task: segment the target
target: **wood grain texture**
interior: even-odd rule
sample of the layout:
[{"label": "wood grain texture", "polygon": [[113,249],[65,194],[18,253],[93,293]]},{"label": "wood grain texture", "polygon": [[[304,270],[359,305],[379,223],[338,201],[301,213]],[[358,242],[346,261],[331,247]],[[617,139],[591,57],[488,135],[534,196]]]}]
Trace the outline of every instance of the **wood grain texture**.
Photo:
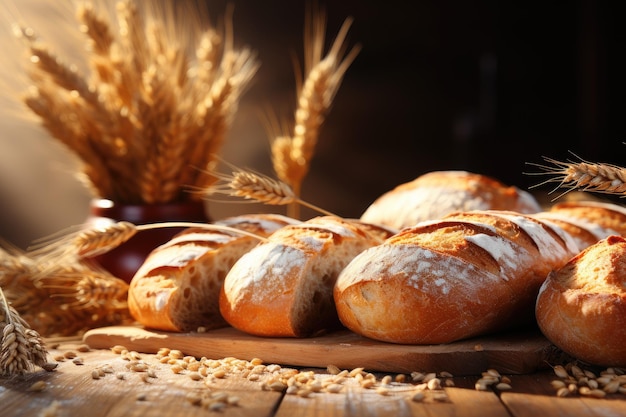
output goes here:
[{"label": "wood grain texture", "polygon": [[[417,388],[415,383],[392,383],[388,395],[381,395],[373,389],[366,390],[352,383],[339,393],[319,392],[306,398],[262,389],[260,384],[236,375],[216,380],[208,387],[204,382],[191,379],[188,372],[175,374],[153,354],[141,354],[141,360],[151,365],[156,372],[156,377],[145,382],[142,378],[143,373],[134,373],[126,369],[129,362],[106,348],[77,353],[82,359],[82,365],[78,365],[69,360],[60,361],[55,372],[38,371],[19,377],[0,377],[0,416],[5,417],[57,417],[80,416],[99,417],[142,416],[189,417],[213,415],[227,416],[308,417],[392,416],[483,417],[531,417],[544,416],[601,417],[626,415],[626,397],[620,394],[612,394],[603,399],[593,399],[578,397],[558,398],[550,384],[555,374],[549,370],[523,375],[510,375],[512,390],[504,392],[474,390],[477,376],[455,376],[449,380],[455,384],[436,391],[427,390],[425,399],[419,402],[410,400]],[[187,393],[200,392],[225,392],[240,397],[239,404],[213,413],[186,400]],[[126,377],[119,381],[113,373],[96,380],[91,377],[91,371],[107,364],[117,372],[124,372]],[[75,349],[81,343],[77,341],[49,349],[51,358]],[[29,392],[29,387],[36,381],[47,381],[47,387],[41,392]],[[59,405],[55,414],[42,414],[54,401]],[[328,377],[324,369],[312,369],[318,378]],[[444,394],[444,400],[434,399],[437,393]]]},{"label": "wood grain texture", "polygon": [[440,345],[403,345],[380,342],[361,337],[348,331],[341,331],[322,336],[304,339],[288,338],[264,338],[248,335],[230,327],[202,333],[172,333],[148,330],[136,327],[114,326],[91,330],[85,334],[83,341],[94,348],[107,348],[119,344],[138,351],[152,353],[163,347],[178,349],[191,356],[219,358],[231,356],[248,360],[257,357],[269,362],[292,366],[325,368],[332,364],[344,369],[363,367],[370,371],[405,373],[416,371],[437,372],[446,371],[456,375],[477,375],[489,368],[495,368],[505,374],[527,374],[545,367],[555,349],[540,333],[534,331],[496,335]]},{"label": "wood grain texture", "polygon": [[[127,369],[128,361],[108,350],[98,350],[82,353],[76,351],[73,344],[64,344],[62,348],[50,350],[51,358],[69,351],[77,352],[83,364],[77,366],[71,359],[59,361],[57,369],[52,372],[39,371],[22,377],[0,378],[0,416],[5,417],[60,417],[79,416],[102,417],[190,417],[211,415],[207,409],[192,404],[186,398],[189,393],[205,390],[222,391],[240,397],[240,405],[224,410],[223,415],[250,416],[271,415],[280,402],[282,393],[261,390],[259,386],[241,378],[219,381],[218,386],[208,387],[201,382],[192,380],[187,373],[175,374],[157,360],[154,355],[145,355],[140,359],[154,366],[156,377],[143,379],[144,373],[132,372]],[[112,373],[98,379],[92,378],[92,370],[108,365],[116,372],[121,372],[126,376],[120,380]],[[40,392],[29,391],[29,387],[39,379],[47,382],[46,388]],[[55,401],[57,405],[55,413],[43,414]]]},{"label": "wood grain texture", "polygon": [[512,413],[516,417],[559,416],[595,417],[622,416],[626,416],[626,401],[622,399],[612,399],[570,398],[555,398],[555,396],[531,396],[524,394],[508,393],[502,395],[501,399],[503,403]]}]

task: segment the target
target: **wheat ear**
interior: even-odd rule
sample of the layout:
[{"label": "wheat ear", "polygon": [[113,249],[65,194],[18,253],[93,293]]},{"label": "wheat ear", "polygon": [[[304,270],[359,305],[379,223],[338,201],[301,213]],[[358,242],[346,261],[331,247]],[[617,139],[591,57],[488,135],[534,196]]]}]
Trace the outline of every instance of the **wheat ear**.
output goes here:
[{"label": "wheat ear", "polygon": [[47,131],[81,160],[83,179],[95,196],[130,203],[160,203],[183,200],[189,198],[183,191],[185,185],[203,186],[207,180],[194,169],[212,161],[206,158],[222,149],[239,101],[259,66],[254,55],[248,48],[238,52],[234,47],[231,18],[226,21],[226,40],[211,28],[204,32],[208,15],[198,2],[170,5],[160,2],[142,2],[135,0],[114,1],[115,6],[100,9],[107,14],[101,15],[93,3],[77,4],[77,18],[87,43],[87,74],[81,75],[74,66],[65,63],[36,38],[33,29],[16,26],[15,33],[23,39],[31,55],[28,65],[28,75],[33,84],[23,101],[41,120]]},{"label": "wheat ear", "polygon": [[534,173],[526,173],[532,175],[549,175],[553,177],[533,186],[533,188],[550,183],[557,183],[556,187],[551,192],[563,187],[567,190],[558,196],[557,198],[571,191],[577,190],[615,195],[626,196],[626,168],[611,164],[605,163],[593,163],[582,160],[578,162],[570,161],[560,161],[544,156],[544,160],[551,165],[528,163],[539,168],[544,172]]},{"label": "wheat ear", "polygon": [[[137,225],[124,221],[110,223],[100,227],[89,228],[66,234],[60,233],[40,240],[29,248],[30,256],[39,260],[44,263],[54,260],[58,262],[64,262],[68,265],[72,265],[82,259],[94,257],[110,251],[127,241],[140,231],[163,228],[188,228],[192,227],[223,231],[229,233],[249,236],[264,242],[266,238],[244,230],[227,226],[212,224],[189,222],[168,222]],[[43,273],[50,273],[46,269]]]},{"label": "wheat ear", "polygon": [[47,352],[40,336],[36,331],[30,328],[26,322],[22,319],[17,311],[10,306],[1,287],[0,288],[0,299],[4,312],[0,321],[2,328],[2,339],[0,345],[0,374],[5,375],[11,375],[22,374],[33,369],[35,366],[46,367],[47,361]]},{"label": "wheat ear", "polygon": [[[324,34],[326,23],[324,13],[320,13],[306,20],[305,37],[305,80],[299,87],[299,91],[297,99],[297,107],[294,114],[294,126],[292,136],[283,135],[274,139],[271,150],[274,169],[278,177],[292,188],[296,196],[300,195],[302,182],[309,170],[319,136],[319,132],[346,71],[358,53],[359,47],[355,46],[349,53],[345,54],[345,40],[353,19],[346,19],[326,56],[322,60],[322,55],[325,38]],[[293,204],[288,207],[290,217],[298,217],[299,213],[298,208],[300,204]]]},{"label": "wheat ear", "polygon": [[48,290],[51,297],[59,298],[74,309],[89,309],[92,314],[98,313],[98,317],[117,311],[125,312],[127,308],[128,284],[124,281],[106,272],[102,272],[85,268],[69,269],[64,270],[36,279],[36,285]]},{"label": "wheat ear", "polygon": [[334,214],[299,198],[289,185],[261,174],[248,170],[238,169],[230,175],[212,171],[211,174],[219,179],[217,182],[202,191],[207,196],[218,194],[222,194],[234,197],[242,197],[246,200],[272,205],[291,205],[295,204],[307,207],[326,215],[337,216]]},{"label": "wheat ear", "polygon": [[[75,335],[91,328],[132,322],[127,303],[128,283],[97,267],[88,262],[76,262],[70,263],[56,257],[50,260],[30,258],[17,249],[7,251],[0,249],[0,284],[10,305],[30,327],[46,337],[54,335]],[[0,318],[4,316],[0,307]]]}]

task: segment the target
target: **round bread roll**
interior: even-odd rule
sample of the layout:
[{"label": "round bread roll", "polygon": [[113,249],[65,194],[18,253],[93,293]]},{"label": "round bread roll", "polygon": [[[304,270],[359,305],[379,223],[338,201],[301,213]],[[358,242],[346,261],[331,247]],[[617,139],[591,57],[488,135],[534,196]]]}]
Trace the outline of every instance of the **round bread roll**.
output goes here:
[{"label": "round bread roll", "polygon": [[219,301],[221,314],[231,326],[250,334],[269,337],[306,337],[340,327],[333,299],[333,288],[338,274],[353,257],[367,248],[382,242],[381,234],[384,229],[367,227],[359,222],[331,216],[315,217],[301,224],[284,227],[273,234],[264,242],[242,256],[231,268],[224,281]]},{"label": "round bread roll", "polygon": [[284,226],[299,223],[299,221],[281,215],[269,214],[247,214],[227,218],[214,223],[219,226],[226,226],[252,233],[260,238],[231,231],[202,228],[189,228],[179,233],[166,243],[153,250],[131,280],[129,288],[128,301],[129,310],[134,319],[146,327],[160,330],[181,332],[196,330],[200,327],[211,329],[228,325],[219,312],[219,293],[225,276],[237,259],[257,245],[261,239],[266,237]]},{"label": "round bread roll", "polygon": [[422,222],[357,255],[343,270],[336,281],[334,297],[339,318],[344,325],[356,333],[374,339],[388,342],[410,344],[440,344],[489,333],[523,324],[534,323],[534,306],[539,288],[550,271],[565,264],[579,250],[572,238],[557,227],[526,215],[503,211],[474,211],[451,214],[442,219]]},{"label": "round bread roll", "polygon": [[589,247],[569,261],[566,265],[550,274],[540,289],[536,304],[536,316],[537,322],[544,335],[561,350],[578,359],[599,366],[626,367],[626,239],[620,236],[611,236]]},{"label": "round bread roll", "polygon": [[421,221],[437,219],[456,211],[487,210],[504,210],[527,214],[541,211],[541,207],[535,198],[529,193],[512,186],[507,186],[500,182],[487,176],[463,171],[433,171],[420,176],[414,180],[400,185],[376,199],[365,211],[361,217],[363,221],[399,229],[412,226]]}]

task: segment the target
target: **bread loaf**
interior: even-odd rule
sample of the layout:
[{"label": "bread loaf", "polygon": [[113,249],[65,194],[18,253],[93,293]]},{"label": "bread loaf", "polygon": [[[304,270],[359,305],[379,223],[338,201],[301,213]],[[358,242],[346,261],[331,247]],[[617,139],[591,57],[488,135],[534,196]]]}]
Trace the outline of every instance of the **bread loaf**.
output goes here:
[{"label": "bread loaf", "polygon": [[580,360],[599,366],[626,367],[626,239],[620,236],[611,236],[591,246],[573,258],[563,267],[550,273],[540,289],[536,304],[536,316],[538,325],[546,337],[562,350]]},{"label": "bread loaf", "polygon": [[581,251],[603,239],[611,235],[618,234],[618,232],[614,230],[592,222],[588,219],[584,218],[570,216],[565,213],[560,213],[557,211],[551,211],[535,213],[533,216],[545,222],[552,223],[559,227],[571,236],[576,243],[579,251]]},{"label": "bread loaf", "polygon": [[512,186],[508,186],[488,176],[462,171],[434,171],[422,175],[410,182],[402,184],[377,198],[362,214],[361,220],[398,229],[412,226],[422,221],[440,218],[450,213],[458,211],[485,210],[505,210],[523,213],[534,213],[542,210],[539,204],[531,194]]},{"label": "bread loaf", "polygon": [[339,318],[346,327],[363,336],[383,341],[408,344],[440,344],[480,335],[521,324],[534,322],[534,305],[539,288],[550,271],[565,264],[578,250],[572,238],[557,227],[543,222],[530,216],[506,211],[473,211],[450,214],[442,219],[422,222],[391,237],[381,244],[368,249],[358,255],[343,269],[336,282],[334,296]]},{"label": "bread loaf", "polygon": [[349,261],[360,252],[382,241],[379,227],[371,230],[358,222],[330,216],[315,217],[300,224],[285,227],[276,232],[264,242],[242,256],[233,266],[225,278],[220,297],[220,310],[222,315],[231,326],[250,334],[271,337],[305,337],[340,327],[333,300],[333,287],[338,274]]},{"label": "bread loaf", "polygon": [[550,208],[549,212],[560,215],[581,220],[589,224],[592,224],[602,228],[615,231],[615,234],[626,236],[626,208],[620,205],[607,202],[589,201],[569,201],[555,204]]},{"label": "bread loaf", "polygon": [[[259,239],[234,232],[196,228],[188,228],[163,245],[153,250],[131,280],[129,288],[128,301],[129,310],[135,320],[147,327],[160,330],[181,332],[195,330],[200,327],[210,329],[227,326],[219,311],[219,293],[224,277],[236,260],[259,243]],[[225,219],[214,223],[246,231],[265,238],[283,226],[299,223],[298,221],[284,216],[272,214],[246,214]]]}]

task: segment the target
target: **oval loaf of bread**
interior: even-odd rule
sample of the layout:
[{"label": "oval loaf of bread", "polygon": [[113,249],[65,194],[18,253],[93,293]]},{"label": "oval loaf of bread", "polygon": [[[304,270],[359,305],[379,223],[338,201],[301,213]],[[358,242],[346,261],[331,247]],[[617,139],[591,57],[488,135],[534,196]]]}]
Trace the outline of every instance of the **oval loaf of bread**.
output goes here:
[{"label": "oval loaf of bread", "polygon": [[[181,332],[196,330],[200,327],[211,329],[228,325],[219,313],[219,292],[225,276],[236,260],[259,243],[259,238],[234,232],[201,228],[189,228],[178,234],[165,244],[153,250],[131,280],[129,288],[128,301],[129,310],[134,319],[146,327],[160,330]],[[264,238],[284,226],[299,223],[299,221],[280,215],[270,214],[245,214],[214,222],[215,224],[243,230]]]},{"label": "oval loaf of bread", "polygon": [[626,367],[626,239],[615,234],[589,247],[573,258],[563,267],[549,274],[541,288],[536,302],[536,316],[539,327],[547,338],[559,348],[578,359],[597,366]]},{"label": "oval loaf of bread", "polygon": [[569,234],[575,241],[580,252],[581,251],[603,239],[611,235],[619,234],[618,232],[612,229],[604,227],[600,224],[594,223],[584,218],[570,216],[565,213],[560,213],[557,211],[547,211],[533,214],[532,216],[537,218],[542,221],[555,224]]},{"label": "oval loaf of bread", "polygon": [[408,344],[437,344],[451,342],[534,321],[534,305],[539,288],[550,271],[565,264],[578,250],[573,239],[562,230],[527,215],[505,211],[473,211],[452,214],[438,220],[422,222],[391,237],[381,244],[366,250],[354,258],[340,274],[335,285],[334,296],[339,318],[344,325],[356,333],[376,340]]},{"label": "oval loaf of bread", "polygon": [[540,205],[530,193],[513,186],[508,186],[488,176],[462,171],[434,171],[421,175],[412,181],[400,185],[377,198],[365,211],[361,216],[361,220],[398,229],[412,226],[421,221],[437,219],[453,212],[477,210],[504,210],[522,213],[533,213],[541,211]]},{"label": "oval loaf of bread", "polygon": [[353,257],[367,248],[382,242],[380,235],[382,229],[365,227],[356,221],[346,220],[332,216],[315,217],[303,223],[282,228],[256,247],[242,256],[233,266],[225,278],[220,297],[220,310],[222,315],[231,326],[250,334],[271,337],[305,337],[325,331],[335,329],[340,326],[333,301],[333,287],[338,274]]},{"label": "oval loaf of bread", "polygon": [[555,204],[549,210],[550,213],[571,218],[609,230],[613,230],[616,235],[626,236],[626,207],[616,204],[608,202],[590,201],[568,201]]}]

